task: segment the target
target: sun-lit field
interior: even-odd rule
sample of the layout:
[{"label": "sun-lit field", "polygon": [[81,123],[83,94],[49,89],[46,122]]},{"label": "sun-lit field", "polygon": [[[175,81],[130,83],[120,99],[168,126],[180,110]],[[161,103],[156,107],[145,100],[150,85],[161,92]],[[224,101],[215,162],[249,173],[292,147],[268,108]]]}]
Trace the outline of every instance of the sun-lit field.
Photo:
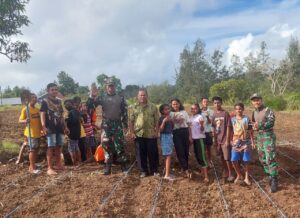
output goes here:
[{"label": "sun-lit field", "polygon": [[[76,168],[68,166],[55,177],[46,176],[46,166],[42,156],[39,166],[44,172],[39,175],[31,175],[27,173],[27,167],[26,158],[24,157],[25,163],[16,166],[13,161],[8,163],[9,159],[15,157],[16,153],[11,151],[12,144],[20,144],[23,139],[22,135],[23,127],[17,123],[19,110],[0,111],[1,122],[0,127],[0,137],[6,144],[6,153],[2,147],[0,151],[0,193],[0,213],[2,217],[11,213],[11,217],[145,217],[153,216],[158,217],[225,217],[229,214],[233,217],[279,217],[283,214],[289,217],[300,217],[300,186],[299,182],[300,174],[300,150],[299,143],[300,113],[294,113],[276,112],[277,120],[275,130],[277,134],[279,144],[278,149],[279,175],[279,191],[274,194],[268,194],[268,183],[264,180],[263,172],[255,154],[251,166],[251,174],[261,187],[272,199],[274,206],[261,191],[254,181],[250,187],[240,184],[226,183],[221,177],[222,173],[219,160],[215,155],[214,162],[217,178],[212,167],[209,172],[210,181],[208,185],[204,183],[197,164],[194,158],[193,149],[190,150],[191,158],[190,165],[194,174],[193,179],[189,180],[183,177],[175,157],[173,159],[173,172],[177,179],[172,183],[164,181],[159,177],[147,177],[143,179],[139,179],[139,172],[134,164],[127,176],[122,174],[119,166],[113,166],[113,175],[105,177],[99,174],[103,167],[95,163],[89,163]],[[132,142],[128,141],[127,149],[133,163],[134,160],[134,148]],[[161,162],[160,170],[163,171],[163,158]],[[224,200],[219,196],[223,196],[219,190],[222,190]],[[217,177],[221,183],[219,187]]]}]

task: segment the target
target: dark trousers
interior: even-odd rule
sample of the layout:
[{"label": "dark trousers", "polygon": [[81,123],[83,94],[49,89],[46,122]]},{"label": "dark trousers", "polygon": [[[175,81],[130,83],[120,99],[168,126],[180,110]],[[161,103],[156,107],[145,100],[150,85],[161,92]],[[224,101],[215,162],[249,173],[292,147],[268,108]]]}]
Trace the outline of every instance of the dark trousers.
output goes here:
[{"label": "dark trousers", "polygon": [[175,150],[176,150],[177,158],[183,170],[187,170],[188,168],[189,149],[189,135],[188,128],[182,128],[174,130],[173,131],[173,138]]},{"label": "dark trousers", "polygon": [[148,138],[138,137],[135,139],[136,151],[136,156],[138,164],[138,166],[141,172],[149,173],[147,160],[149,159],[150,174],[152,174],[156,172],[158,172],[159,160],[158,149],[157,142],[157,138]]},{"label": "dark trousers", "polygon": [[81,159],[82,161],[86,161],[87,160],[86,155],[85,139],[87,138],[83,137],[79,139],[78,144],[79,149],[81,153]]}]

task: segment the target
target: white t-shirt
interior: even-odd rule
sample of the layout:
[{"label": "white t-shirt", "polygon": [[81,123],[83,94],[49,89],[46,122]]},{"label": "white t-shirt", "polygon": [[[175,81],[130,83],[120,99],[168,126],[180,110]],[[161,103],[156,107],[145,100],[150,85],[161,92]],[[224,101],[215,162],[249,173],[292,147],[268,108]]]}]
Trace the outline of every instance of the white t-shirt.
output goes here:
[{"label": "white t-shirt", "polygon": [[191,116],[189,121],[191,129],[192,139],[198,139],[205,138],[205,131],[203,131],[201,130],[200,121],[204,121],[203,117],[201,116],[203,115],[197,114]]},{"label": "white t-shirt", "polygon": [[173,130],[182,128],[186,128],[188,127],[189,117],[187,112],[183,110],[182,111],[176,112],[172,112],[171,111],[170,116],[172,120],[173,118],[174,126]]}]

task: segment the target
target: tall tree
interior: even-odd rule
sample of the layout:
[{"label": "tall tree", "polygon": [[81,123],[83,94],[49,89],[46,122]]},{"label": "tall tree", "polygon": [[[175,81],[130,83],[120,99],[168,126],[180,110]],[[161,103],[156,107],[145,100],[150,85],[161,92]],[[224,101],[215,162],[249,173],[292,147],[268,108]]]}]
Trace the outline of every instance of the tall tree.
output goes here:
[{"label": "tall tree", "polygon": [[244,67],[239,56],[235,55],[232,55],[231,59],[231,63],[229,68],[230,76],[230,77],[234,78],[238,78],[242,76],[244,73]]},{"label": "tall tree", "polygon": [[64,71],[61,71],[58,75],[57,77],[58,81],[58,86],[59,90],[63,95],[76,94],[78,90],[79,84],[77,83],[75,83],[74,79],[68,74]]},{"label": "tall tree", "polygon": [[124,94],[126,97],[127,98],[131,98],[136,97],[139,89],[139,86],[135,85],[127,85],[124,90]]},{"label": "tall tree", "polygon": [[227,66],[223,65],[222,61],[224,53],[220,50],[216,49],[217,50],[214,50],[213,54],[211,57],[212,76],[212,79],[216,79],[214,80],[219,81],[225,80],[229,78],[229,72],[226,67]]},{"label": "tall tree", "polygon": [[12,38],[22,34],[21,27],[28,26],[30,22],[28,18],[25,14],[25,7],[27,3],[28,5],[29,0],[1,0],[0,3],[0,54],[1,54],[9,58],[11,62],[15,61],[20,62],[26,62],[30,57],[30,51],[28,43],[19,41]]},{"label": "tall tree", "polygon": [[167,81],[165,81],[160,84],[151,85],[147,86],[147,89],[150,101],[156,104],[160,104],[167,103],[171,100],[171,98],[175,97],[175,87],[174,85],[170,85]]},{"label": "tall tree", "polygon": [[288,87],[290,91],[300,91],[300,85],[299,87],[300,79],[300,49],[299,40],[296,38],[292,37],[289,43],[289,45],[287,51],[287,59],[290,63],[292,66],[292,67],[294,74],[292,78],[292,80]]},{"label": "tall tree", "polygon": [[[98,87],[100,94],[103,94],[105,91],[105,80],[110,77],[109,76],[105,74],[102,74],[98,75],[96,79],[97,81],[97,83],[99,87]],[[117,92],[121,92],[122,90],[122,85],[120,79],[115,76],[111,76],[110,78],[112,78],[112,79],[115,83],[116,90]]]},{"label": "tall tree", "polygon": [[209,64],[205,51],[205,43],[199,39],[195,43],[192,51],[187,45],[183,51],[180,55],[180,66],[179,70],[176,74],[176,93],[181,99],[190,102],[198,101],[201,96],[207,96],[208,94],[209,87],[213,84],[215,77],[212,72],[212,68]]}]

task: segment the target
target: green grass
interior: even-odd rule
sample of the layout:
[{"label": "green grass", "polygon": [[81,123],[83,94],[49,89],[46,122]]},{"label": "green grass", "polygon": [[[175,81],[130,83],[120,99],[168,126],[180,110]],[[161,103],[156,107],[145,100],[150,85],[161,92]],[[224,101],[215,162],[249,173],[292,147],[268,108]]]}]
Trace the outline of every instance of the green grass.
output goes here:
[{"label": "green grass", "polygon": [[17,110],[21,110],[23,106],[21,105],[1,105],[0,107],[0,111]]},{"label": "green grass", "polygon": [[0,150],[4,150],[8,152],[14,153],[18,153],[20,147],[18,146],[20,145],[7,141],[3,141],[1,142],[0,143]]}]

